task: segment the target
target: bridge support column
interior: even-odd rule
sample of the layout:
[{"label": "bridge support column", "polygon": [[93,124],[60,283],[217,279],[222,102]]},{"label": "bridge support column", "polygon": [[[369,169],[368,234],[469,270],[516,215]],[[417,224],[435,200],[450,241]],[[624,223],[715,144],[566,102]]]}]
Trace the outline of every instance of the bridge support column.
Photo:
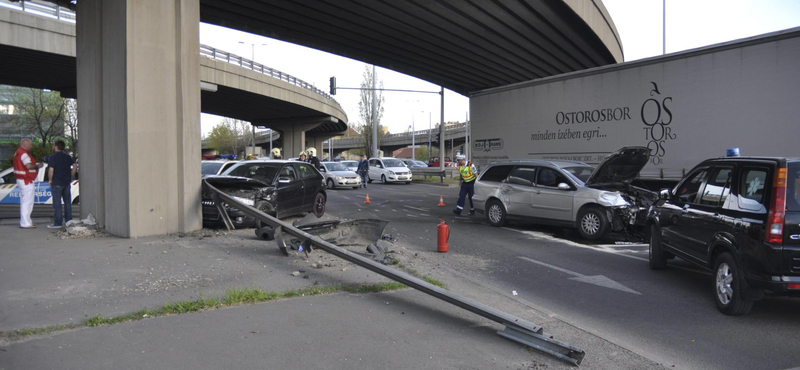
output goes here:
[{"label": "bridge support column", "polygon": [[288,120],[262,121],[255,121],[251,123],[259,128],[270,128],[281,133],[281,139],[283,144],[282,153],[284,158],[288,158],[297,157],[300,152],[311,146],[317,149],[319,157],[321,146],[317,146],[314,138],[318,135],[327,135],[330,133],[310,134],[306,133],[328,122],[339,122],[336,118],[329,116],[317,116],[304,118]]},{"label": "bridge support column", "polygon": [[114,235],[130,237],[192,231],[202,228],[200,198],[200,152],[199,0],[146,1],[142,0],[81,0],[78,5],[77,40],[77,74],[80,124],[81,217],[93,214],[104,228]]},{"label": "bridge support column", "polygon": [[325,141],[335,136],[341,135],[341,133],[319,133],[317,134],[307,134],[306,139],[309,146],[312,146],[317,149],[318,155],[320,160],[324,157],[323,152],[328,152],[328,145],[323,144]]}]

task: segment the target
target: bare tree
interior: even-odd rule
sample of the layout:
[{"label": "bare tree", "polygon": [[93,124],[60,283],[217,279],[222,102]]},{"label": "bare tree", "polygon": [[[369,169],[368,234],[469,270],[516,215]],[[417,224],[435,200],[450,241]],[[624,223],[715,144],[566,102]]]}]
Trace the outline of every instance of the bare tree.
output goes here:
[{"label": "bare tree", "polygon": [[[371,90],[373,85],[373,76],[371,68],[365,65],[365,70],[363,74],[363,79],[360,85],[361,89],[360,94],[359,108],[361,123],[356,130],[360,132],[362,139],[361,143],[364,153],[370,153],[373,141],[372,134],[373,130],[372,109],[372,99],[373,95]],[[375,93],[376,99],[376,118],[375,122],[378,126],[377,148],[379,147],[384,133],[381,129],[380,122],[384,112],[384,97],[382,91],[384,85],[382,81],[376,81],[379,90]]]}]

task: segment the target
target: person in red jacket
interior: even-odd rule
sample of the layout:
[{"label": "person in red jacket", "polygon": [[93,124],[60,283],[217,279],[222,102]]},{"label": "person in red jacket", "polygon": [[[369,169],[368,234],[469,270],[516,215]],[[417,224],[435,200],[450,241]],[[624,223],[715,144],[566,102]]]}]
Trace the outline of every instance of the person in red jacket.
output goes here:
[{"label": "person in red jacket", "polygon": [[14,172],[18,187],[20,190],[20,228],[35,228],[36,226],[32,223],[31,216],[35,196],[34,191],[34,182],[38,174],[38,169],[42,167],[42,164],[37,163],[29,151],[32,147],[32,143],[30,139],[21,139],[19,147],[15,153],[13,159]]}]

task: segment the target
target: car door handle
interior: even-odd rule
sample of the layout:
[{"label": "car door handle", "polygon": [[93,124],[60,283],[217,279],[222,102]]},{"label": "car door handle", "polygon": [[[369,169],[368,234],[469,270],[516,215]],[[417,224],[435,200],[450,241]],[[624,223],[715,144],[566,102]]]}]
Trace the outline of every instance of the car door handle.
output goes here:
[{"label": "car door handle", "polygon": [[534,193],[538,195],[541,194],[541,191],[537,189],[538,190],[534,190]]}]

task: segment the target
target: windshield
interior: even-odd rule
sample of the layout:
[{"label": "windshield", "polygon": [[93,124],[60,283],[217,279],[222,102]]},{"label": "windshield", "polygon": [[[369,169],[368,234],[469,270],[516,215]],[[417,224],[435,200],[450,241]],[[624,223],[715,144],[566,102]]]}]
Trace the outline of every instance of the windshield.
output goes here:
[{"label": "windshield", "polygon": [[405,165],[400,160],[394,159],[384,159],[383,161],[385,166],[388,167],[405,167]]},{"label": "windshield", "polygon": [[581,185],[584,185],[594,171],[594,167],[582,166],[577,166],[575,167],[566,167],[562,168],[563,170]]},{"label": "windshield", "polygon": [[340,163],[348,167],[356,167],[358,166],[358,162],[354,161],[342,161]]},{"label": "windshield", "polygon": [[340,163],[324,163],[325,168],[329,171],[349,171],[349,170],[344,164]]},{"label": "windshield", "polygon": [[245,163],[228,169],[222,174],[224,175],[245,177],[255,179],[268,184],[272,184],[276,174],[281,166],[281,163]]},{"label": "windshield", "polygon": [[215,175],[224,163],[220,162],[208,162],[206,163],[202,163],[202,175]]}]

